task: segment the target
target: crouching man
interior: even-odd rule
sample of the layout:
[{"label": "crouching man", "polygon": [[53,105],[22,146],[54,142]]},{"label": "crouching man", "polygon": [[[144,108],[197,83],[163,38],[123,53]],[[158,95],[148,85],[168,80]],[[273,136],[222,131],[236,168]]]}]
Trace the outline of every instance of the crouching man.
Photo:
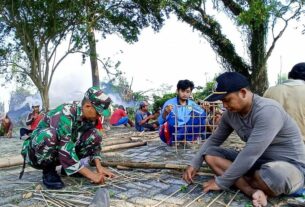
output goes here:
[{"label": "crouching man", "polygon": [[[205,100],[210,101],[221,100],[226,109],[216,130],[204,144],[192,160],[192,163],[183,174],[183,178],[188,182],[192,182],[192,180],[204,160],[211,168],[217,176],[213,179],[202,184],[205,192],[212,190],[226,190],[234,185],[248,196],[252,198],[253,205],[257,207],[267,205],[267,196],[277,196],[283,194],[288,195],[294,193],[304,187],[305,159],[305,150],[300,131],[297,125],[278,103],[270,99],[264,98],[252,93],[249,89],[249,81],[242,75],[235,72],[227,72],[216,78],[217,84],[216,91]],[[220,147],[221,143],[222,144],[234,130],[246,144],[240,152]]]},{"label": "crouching man", "polygon": [[[105,176],[110,177],[114,176],[111,172],[101,166],[100,162],[101,158],[101,144],[102,138],[100,133],[95,128],[96,121],[103,112],[109,105],[112,100],[97,87],[92,87],[87,90],[81,103],[77,104],[62,104],[55,109],[48,112],[27,140],[24,142],[21,154],[25,158],[24,162],[23,171],[26,163],[37,169],[42,169],[43,177],[43,184],[50,189],[59,189],[65,186],[55,169],[57,165],[62,165],[62,172],[68,175],[80,174],[97,184],[102,184],[105,180]],[[81,159],[89,157],[91,162],[95,164],[97,172],[93,172],[85,166]],[[22,177],[23,172],[22,170],[20,177]]]}]

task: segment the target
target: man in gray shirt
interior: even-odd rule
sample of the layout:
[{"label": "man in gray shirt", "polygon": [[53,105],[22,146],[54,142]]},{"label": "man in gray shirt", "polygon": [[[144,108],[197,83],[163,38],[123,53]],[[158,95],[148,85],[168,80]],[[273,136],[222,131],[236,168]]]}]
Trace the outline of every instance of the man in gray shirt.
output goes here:
[{"label": "man in gray shirt", "polygon": [[[282,194],[291,194],[301,189],[304,185],[305,163],[305,149],[298,126],[277,102],[254,94],[249,89],[249,83],[246,77],[236,72],[227,72],[222,74],[216,79],[217,83],[216,90],[205,100],[210,101],[222,100],[224,106],[227,110],[223,115],[220,123],[217,129],[202,146],[183,175],[184,180],[190,183],[204,160],[210,166],[217,176],[213,179],[202,184],[205,192],[212,190],[226,190],[234,185],[247,195],[253,199],[253,206],[258,207],[267,205],[267,196],[276,196]],[[238,135],[246,144],[243,150],[239,152],[229,149],[221,148],[220,146],[234,130]]]}]

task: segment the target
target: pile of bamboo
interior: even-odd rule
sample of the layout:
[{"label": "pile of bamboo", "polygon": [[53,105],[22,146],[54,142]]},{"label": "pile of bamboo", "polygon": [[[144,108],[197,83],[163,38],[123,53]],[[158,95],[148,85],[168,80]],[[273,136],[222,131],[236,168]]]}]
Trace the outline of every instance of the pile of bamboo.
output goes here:
[{"label": "pile of bamboo", "polygon": [[[147,142],[142,140],[143,139],[136,138],[138,139],[134,139],[131,137],[126,137],[122,139],[118,138],[113,139],[109,138],[104,140],[102,144],[102,152],[111,152],[116,150],[120,150],[130,148],[138,147],[147,145]],[[0,158],[0,168],[10,167],[15,166],[22,165],[23,163],[23,159],[21,155],[16,155],[18,156],[13,156],[4,158]]]}]

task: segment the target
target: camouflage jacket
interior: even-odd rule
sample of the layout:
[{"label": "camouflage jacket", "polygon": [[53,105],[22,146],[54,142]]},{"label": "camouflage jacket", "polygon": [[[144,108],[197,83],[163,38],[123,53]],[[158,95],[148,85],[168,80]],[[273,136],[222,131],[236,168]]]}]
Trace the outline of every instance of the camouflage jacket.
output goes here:
[{"label": "camouflage jacket", "polygon": [[[75,150],[76,143],[80,136],[86,131],[90,129],[95,128],[95,122],[82,120],[82,112],[80,104],[62,104],[55,109],[48,112],[45,116],[39,123],[36,129],[31,135],[30,140],[37,136],[43,130],[48,128],[56,130],[57,134],[57,139],[59,140],[58,153],[59,159],[61,164],[65,166],[65,171],[71,174],[78,171],[82,167],[78,157]],[[31,142],[26,140],[23,145],[23,149],[21,153],[27,157],[25,154],[28,146]],[[97,149],[91,159],[101,159],[101,151]],[[25,160],[28,162],[30,160]]]}]

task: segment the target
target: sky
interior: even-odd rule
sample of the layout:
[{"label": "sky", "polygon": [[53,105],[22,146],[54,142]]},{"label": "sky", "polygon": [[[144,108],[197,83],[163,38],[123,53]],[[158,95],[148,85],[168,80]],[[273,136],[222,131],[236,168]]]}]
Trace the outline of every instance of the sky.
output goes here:
[{"label": "sky", "polygon": [[[132,88],[134,91],[156,89],[165,83],[172,86],[173,92],[179,79],[188,79],[194,81],[195,86],[204,86],[206,82],[211,80],[217,74],[223,72],[221,65],[217,61],[216,54],[211,48],[208,42],[201,36],[199,32],[193,30],[186,24],[177,20],[175,16],[171,16],[160,31],[156,33],[151,28],[147,28],[142,31],[138,42],[131,44],[127,43],[117,35],[111,35],[104,39],[99,39],[97,46],[97,51],[100,58],[106,57],[110,57],[114,60],[120,60],[121,62],[119,69],[124,72],[129,82],[133,77],[133,83]],[[82,98],[84,91],[92,85],[91,81],[90,62],[88,58],[86,63],[82,65],[82,58],[80,54],[75,54],[67,57],[60,65],[55,74],[50,90],[51,107],[64,102]],[[277,44],[271,56],[268,61],[268,70],[269,86],[275,85],[278,73],[288,73],[294,64],[305,61],[305,54],[304,50],[305,40],[305,35],[301,35],[301,28],[295,28],[303,23],[293,23],[289,27]],[[236,46],[236,50],[243,55],[247,54],[237,30],[225,16],[218,15],[222,22],[223,30]],[[9,90],[1,87],[2,100],[7,99]],[[100,79],[106,78],[106,72],[100,67]],[[99,38],[99,33],[95,35]]]}]

